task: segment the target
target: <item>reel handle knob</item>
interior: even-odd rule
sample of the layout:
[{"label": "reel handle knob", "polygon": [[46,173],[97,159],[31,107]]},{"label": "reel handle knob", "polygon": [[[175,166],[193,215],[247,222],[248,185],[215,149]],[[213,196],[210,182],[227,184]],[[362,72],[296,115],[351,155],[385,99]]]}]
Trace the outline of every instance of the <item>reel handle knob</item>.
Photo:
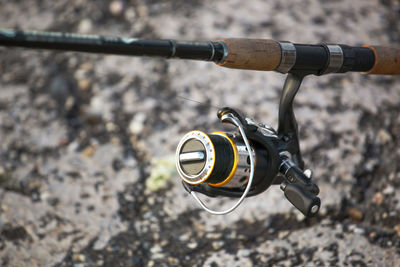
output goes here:
[{"label": "reel handle knob", "polygon": [[305,189],[299,185],[285,182],[281,183],[281,188],[284,192],[285,197],[299,210],[307,217],[311,217],[315,216],[318,212],[321,204],[320,198]]}]

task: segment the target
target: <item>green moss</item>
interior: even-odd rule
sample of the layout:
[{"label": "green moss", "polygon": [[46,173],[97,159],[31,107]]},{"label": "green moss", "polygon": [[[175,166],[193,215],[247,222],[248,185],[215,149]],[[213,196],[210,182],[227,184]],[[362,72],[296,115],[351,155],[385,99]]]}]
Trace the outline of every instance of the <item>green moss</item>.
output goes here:
[{"label": "green moss", "polygon": [[154,192],[167,187],[172,178],[173,177],[177,176],[174,157],[166,157],[164,158],[157,158],[152,160],[151,171],[150,177],[146,181],[146,188]]}]

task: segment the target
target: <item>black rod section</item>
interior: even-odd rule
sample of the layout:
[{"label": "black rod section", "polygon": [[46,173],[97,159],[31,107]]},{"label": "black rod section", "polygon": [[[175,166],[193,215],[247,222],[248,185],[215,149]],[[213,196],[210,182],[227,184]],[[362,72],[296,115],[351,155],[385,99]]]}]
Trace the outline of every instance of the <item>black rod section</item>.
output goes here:
[{"label": "black rod section", "polygon": [[218,42],[186,42],[170,40],[142,40],[131,38],[107,37],[92,35],[88,35],[69,33],[28,31],[12,30],[4,30],[0,29],[0,46],[13,46],[29,48],[46,49],[83,52],[119,55],[140,56],[147,56],[169,58],[176,58],[220,62],[224,55],[224,49],[222,44]]},{"label": "black rod section", "polygon": [[[294,44],[296,51],[296,60],[294,65],[290,71],[291,73],[300,72],[307,72],[311,74],[321,75],[328,64],[330,59],[329,51],[325,48],[323,44],[314,45],[304,44]],[[365,72],[371,69],[375,62],[375,57],[373,51],[366,47],[356,47],[339,44],[340,47],[343,53],[343,63],[337,73],[342,73],[350,71],[359,72]]]},{"label": "black rod section", "polygon": [[341,68],[338,72],[343,73],[349,71],[362,72],[366,72],[370,70],[373,66],[375,62],[375,56],[373,52],[370,48],[364,47],[353,47],[345,45],[339,44],[342,50],[344,55],[344,60],[343,64]]},{"label": "black rod section", "polygon": [[329,54],[322,45],[295,44],[296,52],[296,59],[295,64],[291,70],[291,72],[307,71],[313,74],[319,73],[326,65],[329,61]]}]

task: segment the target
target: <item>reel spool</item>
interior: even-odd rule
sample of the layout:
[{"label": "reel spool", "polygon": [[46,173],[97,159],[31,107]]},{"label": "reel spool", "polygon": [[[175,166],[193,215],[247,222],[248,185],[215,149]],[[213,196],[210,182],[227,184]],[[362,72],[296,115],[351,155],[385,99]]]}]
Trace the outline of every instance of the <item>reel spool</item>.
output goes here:
[{"label": "reel spool", "polygon": [[[190,185],[198,185],[202,183],[206,183],[211,186],[215,187],[236,188],[240,188],[246,185],[249,179],[250,169],[250,157],[244,142],[241,138],[232,133],[216,132],[209,134],[199,131],[190,131],[181,140],[177,149],[177,166],[178,172],[183,180]],[[265,157],[262,157],[260,149],[256,151],[252,145],[250,146],[257,166],[257,158],[260,164],[266,164]],[[257,178],[252,182],[257,184]]]}]

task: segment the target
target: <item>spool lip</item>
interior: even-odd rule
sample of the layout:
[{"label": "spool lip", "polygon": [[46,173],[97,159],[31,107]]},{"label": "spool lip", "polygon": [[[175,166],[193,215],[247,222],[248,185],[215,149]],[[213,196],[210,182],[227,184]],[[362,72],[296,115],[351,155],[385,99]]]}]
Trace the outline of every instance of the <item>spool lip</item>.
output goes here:
[{"label": "spool lip", "polygon": [[[201,131],[195,130],[185,134],[179,143],[176,152],[176,167],[181,178],[187,183],[193,185],[197,185],[202,183],[206,181],[210,176],[214,168],[215,162],[215,151],[214,146],[211,140],[206,133]],[[179,158],[182,148],[185,143],[192,139],[200,141],[205,148],[206,152],[206,159],[204,168],[198,174],[194,175],[189,175],[184,172],[181,166]]]}]

